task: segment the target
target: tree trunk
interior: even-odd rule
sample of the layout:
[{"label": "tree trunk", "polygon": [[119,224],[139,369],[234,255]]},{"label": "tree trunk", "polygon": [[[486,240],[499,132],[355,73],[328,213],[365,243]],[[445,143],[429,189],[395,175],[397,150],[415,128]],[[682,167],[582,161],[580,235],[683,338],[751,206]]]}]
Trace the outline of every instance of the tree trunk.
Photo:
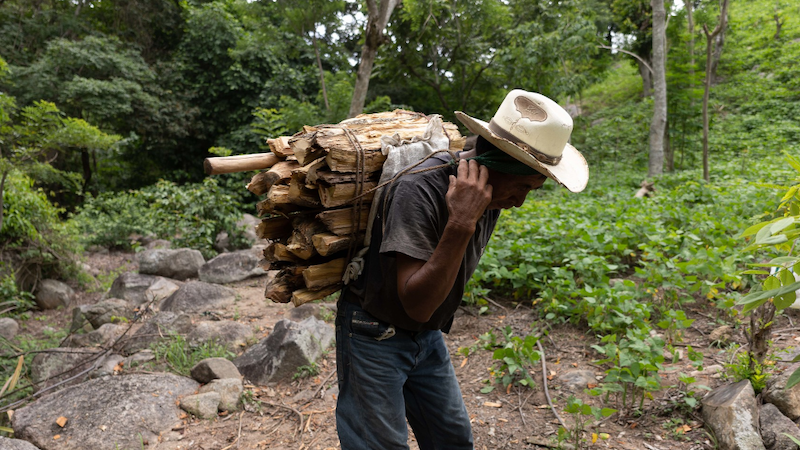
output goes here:
[{"label": "tree trunk", "polygon": [[[710,72],[711,85],[716,84],[717,76],[717,70],[721,56],[724,47],[725,37],[725,28],[722,28],[719,33],[714,39],[714,47],[711,62],[711,68]],[[727,17],[724,19],[727,24]]]},{"label": "tree trunk", "polygon": [[[652,74],[650,70],[644,59],[637,59],[637,63],[640,74],[642,78],[643,88],[643,97],[645,98],[650,96],[653,88]],[[652,66],[652,63],[649,65]]]},{"label": "tree trunk", "polygon": [[324,71],[322,65],[319,51],[318,44],[316,37],[316,31],[313,31],[311,35],[312,35],[312,41],[318,68],[320,79],[322,92],[326,111],[330,110],[329,102],[327,94],[324,76]]},{"label": "tree trunk", "polygon": [[711,74],[712,56],[715,37],[726,27],[727,19],[727,9],[729,0],[722,0],[723,2],[720,15],[719,22],[713,31],[709,32],[708,28],[704,23],[703,28],[706,39],[706,74],[705,79],[702,111],[703,121],[703,177],[706,182],[710,181],[708,140],[709,128],[708,105],[711,82],[713,75]]},{"label": "tree trunk", "polygon": [[366,99],[371,74],[378,48],[384,41],[383,31],[386,27],[393,11],[402,0],[381,0],[378,5],[375,0],[367,0],[368,12],[368,19],[364,35],[364,42],[351,104],[348,117],[352,118],[362,113]]},{"label": "tree trunk", "polygon": [[689,41],[688,45],[690,57],[689,74],[689,88],[692,89],[693,87],[695,67],[694,43],[694,33],[693,6],[691,0],[687,0],[685,3],[687,14]]},{"label": "tree trunk", "polygon": [[3,228],[4,214],[4,189],[6,180],[9,172],[8,170],[4,170],[0,179],[0,232]]},{"label": "tree trunk", "polygon": [[648,177],[657,176],[663,174],[664,156],[664,139],[667,120],[667,99],[665,62],[666,62],[665,50],[666,44],[666,12],[663,0],[651,0],[653,11],[653,58],[652,62],[653,72],[654,100],[654,107],[650,130],[650,147]]}]

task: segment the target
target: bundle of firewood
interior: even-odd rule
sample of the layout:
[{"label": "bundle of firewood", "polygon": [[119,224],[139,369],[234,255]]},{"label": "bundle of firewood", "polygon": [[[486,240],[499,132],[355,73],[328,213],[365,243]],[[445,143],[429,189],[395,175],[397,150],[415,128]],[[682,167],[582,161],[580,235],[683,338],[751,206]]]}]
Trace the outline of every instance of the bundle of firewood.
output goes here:
[{"label": "bundle of firewood", "polygon": [[[263,218],[256,230],[258,236],[269,241],[262,264],[265,269],[277,269],[278,273],[266,286],[265,297],[277,302],[286,303],[290,301],[296,306],[330,295],[341,289],[343,275],[349,258],[362,248],[370,207],[386,156],[381,153],[381,136],[388,135],[408,139],[424,134],[430,118],[420,113],[397,110],[392,112],[364,115],[332,125],[305,126],[301,132],[289,137],[281,137],[267,140],[271,153],[206,159],[206,173],[225,173],[255,169],[267,169],[255,175],[246,188],[253,193],[264,197],[257,205],[258,215]],[[450,150],[460,150],[465,143],[455,124],[444,122],[444,129],[450,140]]]}]

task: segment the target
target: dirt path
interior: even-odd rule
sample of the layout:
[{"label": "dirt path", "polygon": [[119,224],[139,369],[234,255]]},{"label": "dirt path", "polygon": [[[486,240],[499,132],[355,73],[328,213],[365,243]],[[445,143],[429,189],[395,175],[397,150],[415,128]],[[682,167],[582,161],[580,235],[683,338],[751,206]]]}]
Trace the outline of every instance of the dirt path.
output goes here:
[{"label": "dirt path", "polygon": [[[160,442],[148,442],[145,447],[161,450],[193,449],[220,450],[236,449],[319,450],[339,448],[335,425],[336,384],[334,351],[330,351],[317,362],[319,375],[265,386],[245,385],[245,410],[209,420],[199,420],[185,416],[182,426],[162,434]],[[554,448],[559,424],[547,403],[542,384],[542,368],[539,364],[528,368],[536,384],[533,388],[514,386],[506,390],[499,386],[489,393],[482,393],[494,364],[491,351],[480,349],[480,336],[489,333],[500,339],[506,327],[511,327],[514,335],[523,337],[532,332],[531,325],[540,319],[529,307],[499,303],[491,306],[487,314],[477,315],[477,309],[463,308],[458,312],[452,331],[446,339],[472,422],[476,449],[535,449]],[[671,402],[677,391],[665,388],[646,401],[644,414],[637,416],[615,414],[603,421],[589,420],[584,434],[588,448],[684,450],[713,448],[711,438],[703,429],[696,412],[687,414],[674,411]],[[604,369],[594,364],[601,357],[591,347],[598,339],[579,327],[566,324],[550,324],[550,335],[542,339],[548,367],[548,387],[556,409],[570,427],[575,421],[563,412],[569,396],[573,395],[594,406],[614,408],[579,390],[573,393],[560,385],[559,375],[572,370],[583,369],[592,371],[598,381],[604,377]],[[240,296],[233,306],[222,312],[224,318],[249,324],[259,340],[267,336],[276,322],[290,315],[293,306],[273,303],[262,298],[266,276],[231,284]],[[723,361],[727,354],[709,347],[706,336],[717,324],[700,314],[700,308],[693,304],[686,312],[698,319],[692,329],[686,330],[681,346],[689,345],[706,353],[706,364]],[[135,258],[129,254],[89,255],[87,263],[102,277],[111,278],[125,271],[136,270]],[[29,321],[22,333],[42,333],[45,324],[51,327],[68,323],[67,315],[50,311],[35,314],[46,318]],[[694,370],[684,357],[678,364],[665,364],[661,382],[665,386],[676,385],[678,373]],[[78,304],[97,302],[102,292],[80,292]],[[712,388],[720,383],[719,379],[705,377],[698,380]],[[605,437],[591,444],[592,432]],[[467,358],[458,349],[473,347]],[[418,449],[410,432],[409,445],[411,449]],[[332,324],[333,316],[325,317]]]}]

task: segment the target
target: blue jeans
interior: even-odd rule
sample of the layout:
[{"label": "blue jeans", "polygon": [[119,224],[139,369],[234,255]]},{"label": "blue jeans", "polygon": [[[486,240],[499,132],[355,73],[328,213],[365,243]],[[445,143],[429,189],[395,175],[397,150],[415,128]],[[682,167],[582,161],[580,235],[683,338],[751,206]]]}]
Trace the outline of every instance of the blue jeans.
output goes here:
[{"label": "blue jeans", "polygon": [[446,449],[474,449],[470,422],[450,358],[441,331],[410,332],[398,329],[390,338],[386,332],[388,325],[376,320],[356,305],[343,300],[339,302],[336,323],[336,342],[339,394],[336,412],[337,428],[342,450],[377,450],[408,449],[406,418],[411,426],[421,450]]}]

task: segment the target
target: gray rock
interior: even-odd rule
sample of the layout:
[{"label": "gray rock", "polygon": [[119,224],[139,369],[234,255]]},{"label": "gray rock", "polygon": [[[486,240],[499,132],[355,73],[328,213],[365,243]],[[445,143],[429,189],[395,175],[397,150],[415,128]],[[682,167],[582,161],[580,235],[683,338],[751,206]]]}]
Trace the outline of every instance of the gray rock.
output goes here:
[{"label": "gray rock", "polygon": [[85,313],[92,305],[80,305],[72,309],[72,320],[70,328],[70,333],[78,332],[76,331],[83,329],[86,331],[91,331],[91,326],[88,322]]},{"label": "gray rock", "polygon": [[230,238],[229,234],[225,231],[220,231],[215,238],[214,249],[220,253],[227,252],[231,250],[231,245]]},{"label": "gray rock", "polygon": [[83,334],[72,334],[62,343],[61,347],[106,347],[111,344],[123,334],[128,326],[110,323],[107,323],[102,325],[96,330]]},{"label": "gray rock", "polygon": [[246,279],[251,277],[263,275],[266,273],[258,264],[261,258],[251,250],[242,250],[229,253],[223,253],[210,260],[200,268],[198,275],[200,280],[209,283],[225,284]]},{"label": "gray rock", "polygon": [[564,388],[574,391],[579,391],[581,392],[586,389],[588,384],[596,384],[597,380],[594,372],[590,370],[571,370],[558,375],[557,379]]},{"label": "gray rock", "polygon": [[241,375],[235,365],[230,360],[223,358],[218,357],[214,358],[208,358],[201,361],[194,366],[191,370],[191,377],[200,383],[206,384],[215,379],[224,379],[228,378],[241,379]]},{"label": "gray rock", "polygon": [[144,349],[129,356],[123,360],[123,366],[127,368],[135,368],[139,367],[145,363],[155,360],[155,355],[153,351],[148,349]]},{"label": "gray rock", "polygon": [[[31,442],[44,450],[127,449],[141,449],[140,438],[152,444],[157,442],[158,434],[180,424],[180,410],[175,404],[181,396],[192,394],[200,386],[191,379],[170,374],[132,374],[119,376],[99,378],[44,396],[35,402],[16,411],[11,422],[16,436]],[[56,419],[62,416],[70,420],[63,429],[56,424]],[[54,441],[53,436],[60,433],[61,439]]]},{"label": "gray rock", "polygon": [[162,311],[169,311],[193,313],[198,313],[224,307],[232,304],[236,298],[236,292],[232,289],[218,285],[197,281],[190,281],[185,284],[162,303],[161,308]]},{"label": "gray rock", "polygon": [[170,249],[171,247],[171,242],[163,239],[156,239],[147,243],[146,246],[147,249]]},{"label": "gray rock", "polygon": [[7,450],[40,450],[39,448],[28,442],[23,440],[7,438],[0,436],[0,449]]},{"label": "gray rock", "polygon": [[45,310],[55,309],[59,307],[68,307],[74,295],[74,291],[66,284],[56,280],[46,279],[41,281],[36,291],[35,297],[35,301],[40,309]]},{"label": "gray rock", "polygon": [[167,297],[180,286],[165,278],[152,275],[146,275],[132,272],[128,272],[121,275],[115,279],[107,295],[108,297],[124,299],[133,305],[139,305],[151,301],[155,297],[162,299]]},{"label": "gray rock", "polygon": [[99,329],[103,324],[124,322],[133,318],[133,309],[129,303],[122,299],[111,298],[90,306],[82,312],[94,329]]},{"label": "gray rock", "polygon": [[702,412],[705,423],[714,432],[721,450],[766,450],[758,431],[758,411],[754,392],[749,380],[743,380],[737,383],[725,385],[718,387],[705,396],[702,401]]},{"label": "gray rock", "polygon": [[733,328],[727,325],[724,325],[714,329],[710,334],[708,338],[711,345],[719,346],[723,346],[727,345],[730,341],[733,335]]},{"label": "gray rock", "polygon": [[781,413],[774,405],[768,403],[761,406],[759,419],[762,438],[767,450],[795,450],[799,447],[785,434],[793,435],[796,439],[800,439],[800,428],[792,421]]},{"label": "gray rock", "polygon": [[322,320],[330,319],[328,321],[335,317],[336,311],[336,305],[333,303],[306,303],[291,309],[289,313],[289,319],[295,321],[299,321],[312,316]]},{"label": "gray rock", "polygon": [[268,242],[264,239],[258,239],[256,232],[256,228],[262,220],[250,214],[243,214],[242,218],[236,222],[236,226],[244,230],[244,236],[248,241],[252,245],[266,244]]},{"label": "gray rock", "polygon": [[85,376],[78,378],[60,386],[61,388],[79,383],[88,377],[88,372],[97,362],[95,356],[101,350],[93,349],[53,348],[37,354],[31,362],[31,380],[35,385],[37,391],[48,387],[86,371]]},{"label": "gray rock", "polygon": [[792,365],[781,373],[768,379],[766,388],[762,395],[765,403],[772,403],[780,410],[782,414],[793,420],[800,418],[800,384],[794,386],[790,389],[786,389],[786,385],[789,377],[794,371],[800,368],[800,363]]},{"label": "gray rock", "polygon": [[123,345],[122,349],[123,353],[129,355],[150,347],[150,345],[162,339],[167,338],[172,334],[177,334],[184,335],[191,331],[192,327],[192,320],[189,315],[170,312],[161,312],[143,324]]},{"label": "gray rock", "polygon": [[90,378],[101,378],[107,376],[111,376],[116,375],[115,370],[118,367],[119,363],[123,361],[123,356],[116,354],[110,354],[104,358],[101,364],[94,371],[90,373]]},{"label": "gray rock", "polygon": [[196,347],[210,341],[215,342],[223,346],[228,350],[235,353],[246,345],[248,340],[254,335],[251,327],[247,325],[232,321],[203,321],[195,323],[193,328],[186,337],[187,343],[191,346]]},{"label": "gray rock", "polygon": [[299,367],[311,365],[331,343],[333,339],[334,332],[331,326],[313,317],[310,317],[299,323],[284,319],[276,323],[271,334],[261,341],[251,347],[242,355],[233,361],[240,372],[245,378],[258,385],[264,385],[271,381],[290,379],[296,372]]},{"label": "gray rock", "polygon": [[221,399],[220,394],[212,391],[194,395],[187,396],[181,399],[180,403],[180,407],[187,412],[199,418],[206,419],[211,419],[217,417],[217,413]]},{"label": "gray rock", "polygon": [[218,407],[219,411],[235,411],[239,409],[240,399],[243,392],[243,384],[241,379],[235,378],[226,378],[213,380],[200,388],[199,393],[202,394],[208,392],[215,392],[220,395],[220,399]]},{"label": "gray rock", "polygon": [[146,250],[138,255],[139,271],[142,274],[158,275],[179,280],[196,277],[200,268],[205,262],[204,258],[198,250],[185,248],[176,250],[168,249],[158,249]]},{"label": "gray rock", "polygon": [[0,318],[0,337],[1,337],[7,340],[12,340],[17,334],[19,330],[19,324],[14,319],[6,317],[7,318]]}]

